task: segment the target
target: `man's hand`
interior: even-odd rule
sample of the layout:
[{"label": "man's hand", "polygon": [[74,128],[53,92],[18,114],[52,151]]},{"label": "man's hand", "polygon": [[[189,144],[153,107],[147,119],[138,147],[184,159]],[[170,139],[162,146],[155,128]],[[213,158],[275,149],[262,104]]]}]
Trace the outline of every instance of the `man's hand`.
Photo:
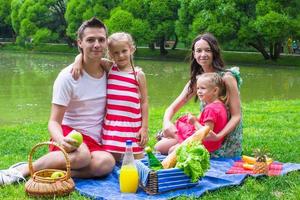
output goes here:
[{"label": "man's hand", "polygon": [[65,150],[68,153],[75,151],[78,148],[77,143],[78,145],[77,141],[69,137],[64,137],[59,143]]}]

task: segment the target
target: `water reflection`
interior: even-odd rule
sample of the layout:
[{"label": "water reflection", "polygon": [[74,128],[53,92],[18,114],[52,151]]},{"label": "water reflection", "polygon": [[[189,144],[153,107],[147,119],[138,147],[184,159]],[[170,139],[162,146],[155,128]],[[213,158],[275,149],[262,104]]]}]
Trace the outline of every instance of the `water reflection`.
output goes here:
[{"label": "water reflection", "polygon": [[[51,104],[52,88],[53,82],[60,70],[73,61],[74,55],[37,54],[33,54],[5,52],[0,52],[0,105],[0,124],[11,124],[38,121],[47,122]],[[241,91],[242,102],[247,102],[259,99],[293,99],[300,98],[300,69],[294,68],[264,67],[240,67],[243,80]],[[175,62],[140,60],[136,60],[136,65],[142,67],[147,76],[147,80],[149,99],[151,107],[167,106],[177,97],[189,78],[189,68],[188,63],[180,62]]]}]

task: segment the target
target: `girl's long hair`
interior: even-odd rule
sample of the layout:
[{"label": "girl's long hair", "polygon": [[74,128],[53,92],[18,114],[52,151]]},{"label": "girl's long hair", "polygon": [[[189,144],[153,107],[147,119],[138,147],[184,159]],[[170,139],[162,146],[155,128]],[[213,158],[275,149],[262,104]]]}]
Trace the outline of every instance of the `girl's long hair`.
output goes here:
[{"label": "girl's long hair", "polygon": [[215,37],[210,33],[205,33],[197,36],[193,41],[192,46],[192,50],[190,58],[190,83],[188,88],[188,92],[187,96],[193,93],[195,88],[194,86],[195,86],[197,80],[197,76],[203,73],[204,73],[203,69],[201,65],[197,63],[196,59],[194,58],[195,44],[198,41],[202,39],[206,41],[209,45],[213,54],[212,65],[216,72],[220,71],[224,71],[224,67],[225,65],[223,60],[221,56],[221,51],[218,43]]}]

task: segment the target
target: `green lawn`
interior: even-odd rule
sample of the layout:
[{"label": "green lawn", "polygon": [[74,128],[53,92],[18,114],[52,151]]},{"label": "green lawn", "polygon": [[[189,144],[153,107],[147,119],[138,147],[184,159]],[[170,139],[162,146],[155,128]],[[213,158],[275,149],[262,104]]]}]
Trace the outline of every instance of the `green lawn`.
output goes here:
[{"label": "green lawn", "polygon": [[[245,155],[251,155],[254,148],[266,148],[274,159],[278,161],[300,163],[300,114],[300,100],[278,101],[259,101],[251,103],[243,103],[244,129],[243,151]],[[256,179],[252,178],[248,178],[241,186],[224,188],[213,192],[209,192],[202,196],[201,199],[243,199],[247,200],[262,199],[299,199],[300,195],[300,171],[294,172],[287,175],[278,177],[267,177]],[[30,150],[36,143],[48,140],[47,126],[46,122],[43,124],[27,124],[10,127],[0,127],[0,155],[2,159],[0,166],[1,169],[5,168],[16,162],[26,160]],[[28,199],[24,191],[24,184],[0,187],[0,199]],[[165,107],[154,109],[150,107],[150,145],[153,146],[155,142],[154,138],[155,132],[161,128],[161,121]],[[198,105],[190,104],[183,108],[182,113],[189,111],[197,113]],[[68,197],[63,199],[87,199],[74,192]],[[42,155],[46,152],[47,148],[40,148],[35,157]],[[187,199],[187,197],[179,197],[178,199]],[[198,199],[192,197],[190,199]]]}]

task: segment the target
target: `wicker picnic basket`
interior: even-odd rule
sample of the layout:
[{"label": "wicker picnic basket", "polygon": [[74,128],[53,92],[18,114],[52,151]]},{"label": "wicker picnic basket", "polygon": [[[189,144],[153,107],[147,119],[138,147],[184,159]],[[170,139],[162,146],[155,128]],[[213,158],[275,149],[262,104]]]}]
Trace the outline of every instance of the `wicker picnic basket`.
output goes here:
[{"label": "wicker picnic basket", "polygon": [[[74,190],[75,184],[71,177],[70,161],[66,152],[61,146],[54,142],[45,142],[37,144],[33,147],[29,155],[29,169],[31,177],[25,184],[25,189],[26,193],[30,196],[37,197],[46,197],[63,196],[67,195]],[[66,162],[66,171],[62,170],[54,169],[45,169],[34,172],[33,168],[32,159],[33,154],[39,146],[43,145],[53,145],[59,148],[63,152]],[[61,171],[64,175],[60,177],[56,178],[51,178],[52,173]]]},{"label": "wicker picnic basket", "polygon": [[157,173],[154,171],[150,171],[149,175],[148,176],[148,180],[146,186],[147,187],[143,187],[142,185],[140,185],[146,193],[151,195],[158,194],[158,184]]}]

